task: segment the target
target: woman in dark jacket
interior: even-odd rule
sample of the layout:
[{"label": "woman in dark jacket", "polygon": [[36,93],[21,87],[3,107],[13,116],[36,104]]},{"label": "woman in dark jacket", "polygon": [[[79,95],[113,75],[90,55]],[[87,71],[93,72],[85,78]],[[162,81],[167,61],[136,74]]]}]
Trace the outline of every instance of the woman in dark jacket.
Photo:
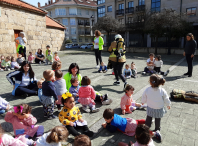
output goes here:
[{"label": "woman in dark jacket", "polygon": [[33,95],[37,95],[38,93],[37,81],[36,79],[30,63],[28,61],[24,61],[21,66],[21,68],[17,71],[12,72],[6,75],[6,77],[8,80],[13,86],[13,88],[12,95],[17,96],[19,96],[24,95],[25,97]]},{"label": "woman in dark jacket", "polygon": [[45,57],[44,56],[41,49],[37,49],[39,50],[35,53],[35,63],[40,63],[38,64],[44,63],[44,62]]},{"label": "woman in dark jacket", "polygon": [[187,39],[183,55],[186,56],[186,60],[188,65],[188,72],[183,75],[188,75],[188,77],[191,77],[192,75],[193,65],[193,61],[195,53],[195,49],[197,48],[197,44],[195,40],[194,41],[194,37],[192,33],[188,33],[186,37],[186,41]]}]

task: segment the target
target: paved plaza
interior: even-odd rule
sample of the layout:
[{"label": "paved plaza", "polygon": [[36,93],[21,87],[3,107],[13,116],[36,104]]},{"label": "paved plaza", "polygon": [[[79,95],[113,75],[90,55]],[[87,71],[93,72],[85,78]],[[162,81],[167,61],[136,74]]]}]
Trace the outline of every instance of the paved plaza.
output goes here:
[{"label": "paved plaza", "polygon": [[[62,70],[64,74],[66,73],[70,64],[74,62],[79,64],[81,76],[88,76],[91,80],[91,84],[95,90],[100,92],[103,94],[108,93],[109,97],[113,100],[112,104],[103,106],[99,103],[95,106],[100,107],[100,111],[97,113],[86,113],[82,112],[83,118],[88,122],[88,126],[96,133],[92,139],[92,146],[116,146],[120,142],[129,142],[130,140],[135,141],[134,137],[127,136],[119,132],[113,133],[113,134],[102,128],[101,125],[104,121],[102,116],[104,109],[109,108],[114,109],[115,113],[120,115],[123,117],[127,117],[137,119],[146,119],[146,110],[136,110],[131,114],[121,115],[120,102],[121,98],[124,94],[123,89],[123,83],[119,86],[112,86],[115,79],[110,70],[106,73],[98,73],[96,68],[94,52],[85,50],[68,50],[59,52],[62,63]],[[178,101],[171,99],[172,103],[171,108],[161,120],[161,125],[162,143],[158,143],[158,141],[154,139],[155,145],[166,146],[198,146],[198,113],[197,115],[198,105],[194,103],[180,100]],[[166,82],[164,87],[169,94],[174,88],[190,91],[190,90],[197,91],[198,83],[198,59],[196,56],[194,62],[194,70],[192,78],[186,78],[182,76],[187,70],[186,62],[182,55],[162,55],[162,59],[164,63],[162,70],[163,72],[170,68],[170,73],[166,78]],[[9,101],[14,106],[23,103],[27,103],[33,107],[32,113],[38,120],[37,124],[43,125],[46,132],[56,126],[61,124],[58,119],[50,120],[43,118],[43,108],[37,96],[33,96],[25,98],[11,96],[11,92],[13,88],[7,80],[6,77],[7,72],[0,72],[1,84],[0,92],[2,97]],[[134,53],[127,53],[127,63],[135,62],[138,72],[138,78],[134,79],[129,79],[127,82],[135,87],[135,90],[133,98],[140,102],[142,93],[149,85],[148,81],[150,76],[143,76],[141,73],[146,65],[146,59],[148,58],[148,54]],[[42,65],[32,64],[37,79],[41,78],[44,70],[51,69],[51,65]],[[13,130],[11,125],[6,123],[3,119],[4,115],[1,115],[0,122],[6,131],[13,134]],[[102,52],[102,59],[107,65],[109,53],[107,52]],[[73,137],[69,136],[68,142],[72,143]],[[58,115],[59,111],[55,108],[55,115]],[[152,125],[151,130],[155,129]],[[82,107],[79,103],[77,106]]]}]

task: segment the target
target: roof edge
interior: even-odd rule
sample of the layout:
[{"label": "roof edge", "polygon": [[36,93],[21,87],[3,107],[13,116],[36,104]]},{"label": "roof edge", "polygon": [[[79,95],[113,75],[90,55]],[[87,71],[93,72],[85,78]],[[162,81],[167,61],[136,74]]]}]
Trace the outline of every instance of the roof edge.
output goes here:
[{"label": "roof edge", "polygon": [[[66,27],[61,23],[55,19],[54,19],[51,17],[47,15],[45,16],[51,19],[63,27],[65,27],[62,29],[66,29]],[[59,28],[60,27],[55,27],[55,28]],[[53,26],[48,26],[51,27]],[[46,26],[47,26],[47,25],[46,24]],[[61,29],[62,28],[60,28],[60,29]]]}]

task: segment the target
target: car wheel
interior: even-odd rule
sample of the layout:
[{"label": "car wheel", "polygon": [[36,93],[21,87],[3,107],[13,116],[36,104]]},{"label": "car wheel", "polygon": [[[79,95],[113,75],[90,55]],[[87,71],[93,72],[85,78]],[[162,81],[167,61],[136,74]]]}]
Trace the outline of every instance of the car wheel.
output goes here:
[{"label": "car wheel", "polygon": [[87,47],[84,48],[87,49]]}]

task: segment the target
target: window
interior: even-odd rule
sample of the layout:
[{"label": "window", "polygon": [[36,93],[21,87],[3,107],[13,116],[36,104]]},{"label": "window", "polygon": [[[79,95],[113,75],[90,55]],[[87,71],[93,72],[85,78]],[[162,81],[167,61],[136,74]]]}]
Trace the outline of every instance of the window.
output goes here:
[{"label": "window", "polygon": [[69,33],[69,29],[70,28],[66,27],[65,34],[68,35]]},{"label": "window", "polygon": [[112,6],[108,6],[107,8],[107,12],[112,12]]},{"label": "window", "polygon": [[69,8],[69,15],[77,15],[77,8]]},{"label": "window", "polygon": [[105,3],[105,0],[98,0],[98,4],[100,4]]},{"label": "window", "polygon": [[77,15],[81,15],[81,9],[79,7],[77,10]]},{"label": "window", "polygon": [[55,15],[58,16],[62,15],[66,15],[66,9],[55,9]]},{"label": "window", "polygon": [[73,43],[77,42],[77,41],[76,37],[72,37],[72,41]]},{"label": "window", "polygon": [[64,24],[65,26],[68,25],[68,19],[62,19],[63,26]]},{"label": "window", "polygon": [[70,20],[70,25],[76,25],[75,20],[76,19],[72,18]]},{"label": "window", "polygon": [[145,5],[145,0],[139,0],[139,7],[141,5]]},{"label": "window", "polygon": [[154,12],[160,12],[161,2],[161,0],[151,0],[151,11]]},{"label": "window", "polygon": [[88,38],[85,38],[85,42],[88,42],[89,41]]},{"label": "window", "polygon": [[95,16],[95,11],[92,11],[92,15]]},{"label": "window", "polygon": [[118,21],[121,23],[119,24],[124,24],[124,18],[120,18],[122,19],[118,19]]},{"label": "window", "polygon": [[141,15],[137,17],[137,22],[144,22],[144,17],[146,16],[143,15]]},{"label": "window", "polygon": [[79,38],[79,42],[82,42],[82,38]]},{"label": "window", "polygon": [[100,6],[102,7],[98,7],[98,17],[102,17],[105,16],[105,6]]},{"label": "window", "polygon": [[124,8],[124,4],[119,4],[119,10],[123,10]]},{"label": "window", "polygon": [[134,7],[134,3],[135,2],[132,1],[128,2],[128,8]]},{"label": "window", "polygon": [[76,34],[76,28],[75,27],[71,27],[71,34],[74,35]]},{"label": "window", "polygon": [[86,10],[86,15],[89,15],[89,10]]},{"label": "window", "polygon": [[192,16],[196,16],[196,8],[188,8],[186,9],[187,15]]},{"label": "window", "polygon": [[128,23],[133,23],[133,17],[128,17]]},{"label": "window", "polygon": [[52,16],[52,11],[49,11],[48,14],[51,18]]},{"label": "window", "polygon": [[66,36],[66,40],[69,40],[69,38],[70,37]]}]

